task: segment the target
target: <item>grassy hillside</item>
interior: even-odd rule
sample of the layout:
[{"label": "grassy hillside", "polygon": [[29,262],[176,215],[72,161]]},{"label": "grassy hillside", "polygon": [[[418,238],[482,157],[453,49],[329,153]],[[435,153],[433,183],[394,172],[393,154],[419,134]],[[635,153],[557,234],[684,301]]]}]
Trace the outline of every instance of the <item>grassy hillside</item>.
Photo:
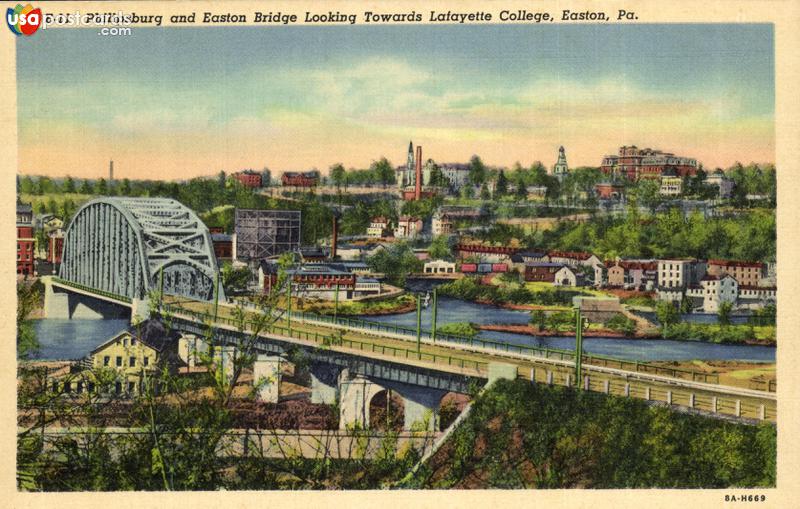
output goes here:
[{"label": "grassy hillside", "polygon": [[471,414],[453,434],[451,438],[418,473],[412,483],[414,487],[427,488],[706,488],[775,486],[776,432],[773,425],[750,426],[697,416],[677,413],[665,408],[648,406],[641,401],[562,388],[535,385],[522,381],[501,381],[491,390],[477,398]]}]

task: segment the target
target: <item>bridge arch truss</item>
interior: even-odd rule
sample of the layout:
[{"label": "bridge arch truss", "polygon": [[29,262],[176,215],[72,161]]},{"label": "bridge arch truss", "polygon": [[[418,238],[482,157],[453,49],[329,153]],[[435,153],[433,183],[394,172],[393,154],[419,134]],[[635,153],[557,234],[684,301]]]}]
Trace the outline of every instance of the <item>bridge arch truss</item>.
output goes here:
[{"label": "bridge arch truss", "polygon": [[[213,300],[218,271],[209,231],[195,213],[174,199],[158,198],[104,197],[90,201],[79,209],[66,231],[59,275],[61,279],[133,299],[145,299],[151,290],[160,288],[162,277],[164,293],[189,297],[200,300]],[[224,299],[224,292],[219,284],[220,299]]]}]

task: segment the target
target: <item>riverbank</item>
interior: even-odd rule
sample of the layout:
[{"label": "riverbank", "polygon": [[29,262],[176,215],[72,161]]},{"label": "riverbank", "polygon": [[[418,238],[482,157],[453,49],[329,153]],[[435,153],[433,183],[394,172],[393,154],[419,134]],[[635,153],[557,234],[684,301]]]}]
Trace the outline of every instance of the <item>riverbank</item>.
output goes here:
[{"label": "riverbank", "polygon": [[[757,337],[740,341],[711,341],[707,339],[686,337],[673,337],[663,338],[659,332],[644,332],[638,331],[633,335],[627,335],[621,332],[603,328],[597,329],[591,329],[584,333],[584,338],[606,338],[635,340],[648,339],[667,339],[679,341],[736,344],[759,346],[776,346],[776,341]],[[481,330],[529,335],[535,337],[575,337],[575,331],[549,330],[541,330],[530,325],[520,324],[475,324],[476,328]]]},{"label": "riverbank", "polygon": [[775,362],[758,362],[710,360],[703,361],[699,360],[692,361],[654,361],[648,362],[649,365],[698,371],[719,375],[719,384],[752,389],[765,390],[770,382],[776,384],[777,376]]},{"label": "riverbank", "polygon": [[[487,324],[475,326],[481,330],[522,334],[538,337],[575,337],[575,331],[561,331],[541,330],[535,327],[529,325],[507,324]],[[599,338],[629,339],[633,340],[640,339],[658,339],[661,335],[655,334],[636,333],[634,336],[629,336],[617,331],[606,329],[597,329],[585,332],[583,338],[590,338],[594,337]]]},{"label": "riverbank", "polygon": [[[342,316],[367,317],[407,313],[416,310],[416,300],[412,295],[406,294],[396,296],[382,299],[353,301],[340,301],[338,307],[338,316]],[[315,301],[313,302],[305,302],[295,308],[302,311],[325,315],[334,315],[335,311],[335,303],[331,301]]]}]

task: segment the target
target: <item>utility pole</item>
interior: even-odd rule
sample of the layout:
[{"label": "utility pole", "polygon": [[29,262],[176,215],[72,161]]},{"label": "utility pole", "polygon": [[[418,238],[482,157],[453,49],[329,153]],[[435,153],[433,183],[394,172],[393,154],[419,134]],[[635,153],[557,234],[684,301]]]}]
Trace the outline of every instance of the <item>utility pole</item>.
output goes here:
[{"label": "utility pole", "polygon": [[417,324],[417,334],[416,338],[417,346],[418,359],[421,359],[421,299],[419,294],[417,294],[416,298]]},{"label": "utility pole", "polygon": [[432,322],[432,327],[431,332],[432,342],[435,343],[436,339],[437,317],[437,289],[433,287],[433,299]]},{"label": "utility pole", "polygon": [[291,316],[292,310],[291,312],[292,298],[292,282],[293,276],[290,274],[288,278],[287,291],[287,318],[288,330],[290,336],[291,334]]},{"label": "utility pole", "polygon": [[584,322],[581,313],[580,303],[575,307],[576,325],[576,336],[575,359],[575,375],[576,385],[580,386],[582,362],[582,341]]},{"label": "utility pole", "polygon": [[338,316],[339,296],[339,284],[335,285],[334,314],[334,323],[337,323]]}]

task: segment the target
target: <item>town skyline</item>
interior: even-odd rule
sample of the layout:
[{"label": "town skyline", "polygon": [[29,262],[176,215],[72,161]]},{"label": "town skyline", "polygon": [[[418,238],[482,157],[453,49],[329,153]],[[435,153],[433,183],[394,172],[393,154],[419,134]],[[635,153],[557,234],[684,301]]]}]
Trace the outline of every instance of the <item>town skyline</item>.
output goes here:
[{"label": "town skyline", "polygon": [[[558,147],[565,146],[570,167],[597,166],[621,145],[649,147],[696,159],[709,169],[753,162],[774,162],[774,39],[771,25],[557,26],[544,27],[355,27],[344,32],[340,27],[300,27],[266,31],[256,27],[202,31],[203,38],[190,36],[194,29],[136,29],[132,36],[97,43],[96,34],[83,30],[51,30],[18,44],[19,174],[97,178],[107,175],[108,161],[114,159],[120,178],[173,180],[267,166],[275,172],[317,169],[324,173],[337,161],[346,167],[365,168],[383,155],[395,166],[403,165],[407,140],[423,146],[423,156],[441,162],[464,162],[478,154],[488,166],[511,167],[517,160],[525,167],[538,160],[548,167],[556,162]],[[97,57],[88,62],[84,56],[91,50]]]}]

